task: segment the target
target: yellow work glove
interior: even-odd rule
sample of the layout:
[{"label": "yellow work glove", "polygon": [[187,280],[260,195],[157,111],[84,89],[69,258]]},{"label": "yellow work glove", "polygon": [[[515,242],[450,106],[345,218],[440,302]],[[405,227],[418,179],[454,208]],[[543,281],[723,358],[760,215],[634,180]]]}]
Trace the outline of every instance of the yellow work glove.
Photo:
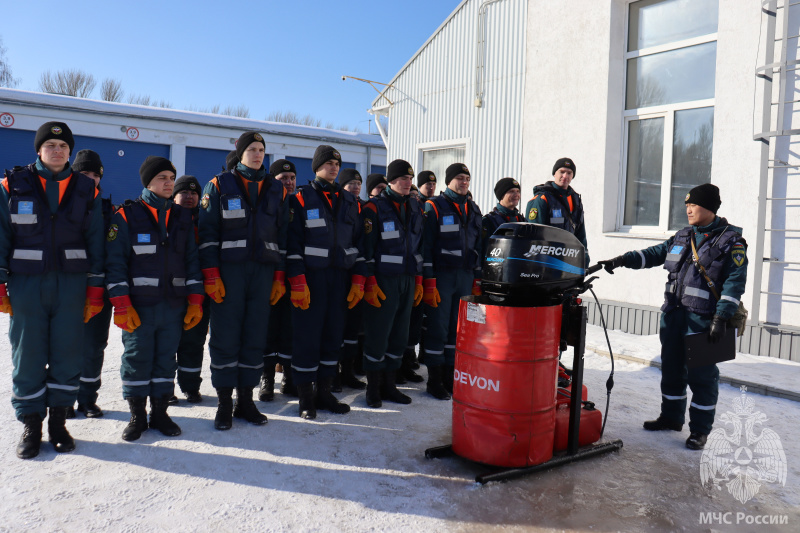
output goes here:
[{"label": "yellow work glove", "polygon": [[285,271],[275,271],[273,277],[272,287],[270,297],[270,304],[273,305],[277,304],[280,299],[284,296],[286,292],[285,281]]},{"label": "yellow work glove", "polygon": [[415,276],[415,280],[414,301],[413,306],[416,307],[422,302],[424,293],[423,284],[423,276]]},{"label": "yellow work glove", "polygon": [[442,302],[438,290],[436,287],[436,279],[434,278],[424,279],[423,286],[423,299],[424,303],[434,308],[438,307],[438,303]]},{"label": "yellow work glove", "polygon": [[386,296],[377,284],[377,280],[374,276],[370,276],[366,282],[364,296],[364,300],[369,304],[377,308],[381,307],[380,301],[386,299]]},{"label": "yellow work glove", "polygon": [[196,326],[201,320],[203,316],[203,311],[202,307],[205,296],[200,294],[192,294],[187,297],[188,305],[186,313],[183,321],[184,321],[183,329],[188,330]]},{"label": "yellow work glove", "polygon": [[133,307],[129,295],[113,297],[110,300],[114,308],[114,324],[129,333],[131,333],[141,325],[141,320]]},{"label": "yellow work glove", "polygon": [[84,309],[84,323],[86,323],[92,318],[102,311],[104,304],[103,299],[104,289],[101,287],[87,287],[85,304]]},{"label": "yellow work glove", "polygon": [[13,316],[13,312],[11,306],[10,299],[7,293],[6,284],[0,284],[0,312],[7,313],[11,316]]},{"label": "yellow work glove", "polygon": [[360,275],[351,275],[351,287],[347,297],[348,305],[348,309],[352,309],[354,307],[360,302],[364,295],[365,277]]},{"label": "yellow work glove", "polygon": [[225,293],[224,285],[221,279],[221,275],[218,268],[207,268],[201,270],[204,278],[204,288],[207,295],[216,303],[222,303]]},{"label": "yellow work glove", "polygon": [[290,295],[291,302],[294,306],[303,310],[307,310],[310,304],[310,292],[304,275],[300,275],[289,278],[291,292]]}]

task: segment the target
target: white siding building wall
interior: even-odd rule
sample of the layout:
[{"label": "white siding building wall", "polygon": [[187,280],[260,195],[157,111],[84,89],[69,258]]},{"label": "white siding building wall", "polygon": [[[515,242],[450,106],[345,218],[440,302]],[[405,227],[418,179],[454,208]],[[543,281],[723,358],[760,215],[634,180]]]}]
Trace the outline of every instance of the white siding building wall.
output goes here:
[{"label": "white siding building wall", "polygon": [[[486,6],[484,95],[481,107],[475,107],[478,34],[478,15],[482,2],[478,0],[465,0],[390,82],[394,86],[385,93],[394,105],[387,110],[386,100],[379,98],[372,103],[377,112],[388,112],[389,122],[387,160],[406,159],[413,165],[416,172],[423,171],[423,150],[464,144],[466,149],[465,164],[469,167],[472,177],[471,192],[483,211],[490,210],[496,202],[493,192],[494,183],[503,177],[521,178],[522,144],[522,108],[524,89],[526,0],[501,0]],[[439,172],[437,191],[444,189],[444,174]]]}]

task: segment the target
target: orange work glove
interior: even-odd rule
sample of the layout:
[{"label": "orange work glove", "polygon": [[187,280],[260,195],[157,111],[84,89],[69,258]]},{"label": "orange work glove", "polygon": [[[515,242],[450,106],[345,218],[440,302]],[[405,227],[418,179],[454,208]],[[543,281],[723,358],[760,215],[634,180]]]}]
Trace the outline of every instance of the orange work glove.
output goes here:
[{"label": "orange work glove", "polygon": [[270,297],[270,304],[273,305],[277,304],[280,299],[284,296],[286,292],[285,281],[285,271],[275,271],[273,277],[272,287]]},{"label": "orange work glove", "polygon": [[434,278],[424,279],[423,286],[423,302],[431,307],[436,308],[441,301],[441,298],[438,291],[436,287],[436,279]]},{"label": "orange work glove", "polygon": [[192,294],[187,297],[188,305],[184,320],[183,330],[188,330],[196,326],[201,321],[203,314],[202,306],[205,296],[200,294]]},{"label": "orange work glove", "polygon": [[482,295],[481,283],[481,279],[474,279],[471,294],[474,296],[478,296]]},{"label": "orange work glove", "polygon": [[377,308],[381,307],[380,301],[386,299],[385,295],[378,285],[375,276],[371,276],[367,278],[365,287],[364,298],[367,303]]},{"label": "orange work glove", "polygon": [[104,304],[103,300],[104,288],[100,287],[87,287],[85,304],[84,309],[84,323],[86,323],[92,318],[102,311]]},{"label": "orange work glove", "polygon": [[222,303],[225,293],[224,285],[221,279],[219,268],[207,268],[201,270],[204,278],[204,288],[207,295],[216,303]]},{"label": "orange work glove", "polygon": [[131,333],[141,325],[141,320],[133,307],[129,295],[113,297],[110,300],[114,308],[114,324],[129,333]]},{"label": "orange work glove", "polygon": [[307,310],[310,304],[310,292],[305,277],[303,274],[289,278],[291,292],[290,295],[291,302],[294,306],[303,310]]},{"label": "orange work glove", "polygon": [[423,299],[424,290],[423,287],[423,276],[415,276],[415,280],[414,301],[413,306],[415,307],[419,305]]},{"label": "orange work glove", "polygon": [[10,300],[7,293],[6,284],[0,284],[0,312],[7,313],[11,316],[13,316],[13,312],[11,307]]},{"label": "orange work glove", "polygon": [[348,305],[348,309],[352,309],[354,307],[360,302],[364,295],[365,277],[360,275],[351,275],[351,287],[347,297]]}]

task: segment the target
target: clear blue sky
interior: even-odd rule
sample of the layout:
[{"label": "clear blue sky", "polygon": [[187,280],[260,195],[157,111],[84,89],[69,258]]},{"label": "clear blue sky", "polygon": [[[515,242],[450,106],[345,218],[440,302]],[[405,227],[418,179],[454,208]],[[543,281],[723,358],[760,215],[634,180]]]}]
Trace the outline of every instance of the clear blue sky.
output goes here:
[{"label": "clear blue sky", "polygon": [[312,115],[324,122],[367,129],[368,107],[376,94],[370,86],[356,81],[341,81],[342,74],[388,82],[455,8],[461,0],[346,0],[335,2],[319,0],[203,1],[141,0],[123,3],[114,0],[65,2],[49,0],[24,1],[0,0],[0,33],[14,77],[21,79],[17,89],[37,91],[41,73],[75,67],[92,74],[99,81],[93,97],[99,99],[99,85],[105,77],[119,79],[126,94],[144,94],[168,101],[175,108],[247,105],[251,118],[264,119],[271,111],[280,110]]}]

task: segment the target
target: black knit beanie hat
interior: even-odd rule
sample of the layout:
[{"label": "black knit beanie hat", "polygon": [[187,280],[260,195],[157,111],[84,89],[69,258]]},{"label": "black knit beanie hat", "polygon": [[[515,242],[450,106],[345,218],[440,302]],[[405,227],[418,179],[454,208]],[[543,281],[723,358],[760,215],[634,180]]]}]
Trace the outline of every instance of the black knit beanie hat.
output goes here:
[{"label": "black knit beanie hat", "polygon": [[278,159],[271,164],[269,168],[269,174],[277,177],[280,173],[289,172],[297,174],[295,165],[290,161],[286,159]]},{"label": "black knit beanie hat", "polygon": [[312,160],[312,171],[316,172],[318,168],[328,161],[333,159],[338,160],[341,165],[342,160],[339,151],[328,145],[321,145],[317,147]]},{"label": "black knit beanie hat", "polygon": [[391,183],[393,180],[403,176],[409,175],[413,177],[415,175],[412,167],[406,160],[396,159],[389,164],[386,177],[387,183]]},{"label": "black knit beanie hat", "polygon": [[96,173],[102,178],[104,170],[100,156],[95,151],[84,149],[77,152],[72,167],[73,170],[79,172],[87,171]]},{"label": "black knit beanie hat", "polygon": [[499,180],[495,186],[494,191],[498,201],[502,200],[508,191],[514,188],[520,189],[520,185],[518,181],[510,177],[506,177]]},{"label": "black knit beanie hat", "polygon": [[702,207],[716,214],[721,204],[720,192],[718,187],[710,183],[706,183],[691,189],[685,198],[685,204],[691,203]]},{"label": "black knit beanie hat", "polygon": [[239,158],[237,154],[236,150],[233,150],[227,154],[226,159],[225,166],[225,170],[229,172],[233,170],[239,162]]},{"label": "black knit beanie hat", "polygon": [[344,168],[338,175],[338,182],[342,187],[349,182],[355,180],[361,182],[363,182],[362,178],[359,172],[355,169],[349,168]]},{"label": "black knit beanie hat", "polygon": [[465,174],[469,176],[470,174],[469,170],[465,164],[459,163],[454,163],[447,167],[446,171],[445,180],[445,185],[449,185],[449,184],[456,175],[461,174]]},{"label": "black knit beanie hat", "polygon": [[175,181],[173,192],[173,199],[180,191],[189,191],[194,192],[200,195],[202,190],[199,182],[195,176],[189,175],[183,175]]},{"label": "black knit beanie hat", "polygon": [[552,169],[551,175],[555,175],[556,171],[562,167],[573,171],[573,179],[576,174],[576,168],[574,162],[569,158],[565,158],[558,159]]},{"label": "black knit beanie hat", "polygon": [[435,175],[432,171],[426,170],[419,173],[417,177],[417,187],[421,187],[427,183],[430,182],[436,183],[437,179]]},{"label": "black knit beanie hat", "polygon": [[251,144],[255,142],[259,142],[265,146],[265,142],[261,134],[253,131],[249,131],[242,134],[238,139],[236,143],[236,154],[239,161],[241,161],[244,152]]},{"label": "black knit beanie hat", "polygon": [[367,175],[366,186],[366,191],[368,195],[378,184],[383,183],[388,184],[385,176],[381,174],[377,173]]},{"label": "black knit beanie hat", "polygon": [[34,142],[35,150],[38,153],[42,144],[49,139],[56,139],[64,141],[68,144],[71,153],[74,148],[74,140],[72,132],[66,123],[52,121],[44,124],[39,127],[36,133]]},{"label": "black knit beanie hat", "polygon": [[162,171],[170,171],[176,174],[176,170],[172,163],[167,159],[159,156],[148,156],[142,164],[139,171],[141,180],[145,188],[146,188],[154,177]]}]

